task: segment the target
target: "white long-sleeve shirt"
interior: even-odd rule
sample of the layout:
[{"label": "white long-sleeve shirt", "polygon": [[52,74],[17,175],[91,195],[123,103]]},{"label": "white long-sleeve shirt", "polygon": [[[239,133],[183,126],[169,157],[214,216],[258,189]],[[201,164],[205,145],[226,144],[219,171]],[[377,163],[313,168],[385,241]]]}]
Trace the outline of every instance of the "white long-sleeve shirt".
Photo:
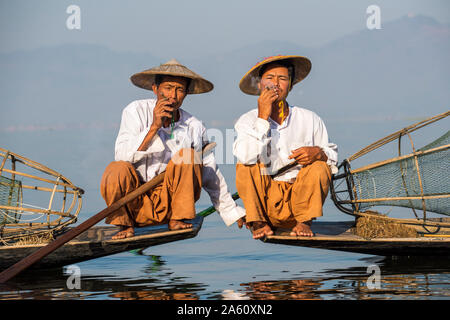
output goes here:
[{"label": "white long-sleeve shirt", "polygon": [[[279,124],[270,118],[266,120],[258,117],[258,109],[254,109],[246,113],[239,118],[235,125],[237,137],[233,145],[233,153],[239,162],[245,164],[254,164],[259,161],[265,164],[269,165],[270,173],[274,173],[279,169],[293,161],[293,159],[288,159],[293,150],[306,146],[319,146],[328,157],[327,163],[330,167],[333,174],[337,172],[336,166],[338,159],[337,147],[334,143],[329,143],[327,131],[323,122],[319,116],[313,112],[296,106],[289,106],[289,113],[283,123]],[[274,179],[280,181],[293,182],[302,166],[297,165]]]},{"label": "white long-sleeve shirt", "polygon": [[[127,161],[133,164],[141,180],[146,182],[165,170],[168,163],[174,154],[183,148],[192,148],[197,151],[201,151],[202,147],[208,143],[206,130],[201,121],[180,108],[180,118],[174,125],[173,138],[170,139],[171,127],[158,129],[146,151],[137,151],[150,129],[153,119],[153,110],[156,104],[156,99],[145,99],[132,102],[123,110],[119,133],[115,145],[115,161]],[[207,191],[214,206],[227,226],[233,223],[245,215],[245,209],[236,205],[229,192],[224,178],[216,164],[214,153],[210,153],[203,158],[202,182],[203,188]]]}]

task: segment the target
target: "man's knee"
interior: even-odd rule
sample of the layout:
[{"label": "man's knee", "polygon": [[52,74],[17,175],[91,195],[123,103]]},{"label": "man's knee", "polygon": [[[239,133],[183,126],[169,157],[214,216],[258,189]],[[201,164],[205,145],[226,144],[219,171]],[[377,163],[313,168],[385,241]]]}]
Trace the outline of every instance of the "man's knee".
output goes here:
[{"label": "man's knee", "polygon": [[248,173],[251,169],[251,168],[255,166],[257,164],[251,165],[246,165],[238,162],[236,165],[236,174],[241,173]]},{"label": "man's knee", "polygon": [[317,179],[323,181],[329,181],[331,178],[331,171],[328,165],[325,161],[315,161],[307,167],[308,169],[308,174],[307,172],[308,177],[312,178],[313,179]]},{"label": "man's knee", "polygon": [[110,181],[111,179],[116,180],[122,180],[127,177],[131,176],[133,171],[135,170],[133,166],[130,162],[124,161],[112,161],[106,168],[103,175],[102,179],[103,181],[107,180]]},{"label": "man's knee", "polygon": [[184,148],[180,150],[172,157],[172,159],[173,163],[177,165],[184,164],[191,164],[198,165],[202,164],[202,156],[201,152],[197,152],[192,148]]},{"label": "man's knee", "polygon": [[236,165],[236,175],[242,175],[247,176],[251,175],[254,176],[255,174],[262,175],[268,174],[266,167],[262,164],[258,162],[259,163],[253,164],[243,164],[238,162]]}]

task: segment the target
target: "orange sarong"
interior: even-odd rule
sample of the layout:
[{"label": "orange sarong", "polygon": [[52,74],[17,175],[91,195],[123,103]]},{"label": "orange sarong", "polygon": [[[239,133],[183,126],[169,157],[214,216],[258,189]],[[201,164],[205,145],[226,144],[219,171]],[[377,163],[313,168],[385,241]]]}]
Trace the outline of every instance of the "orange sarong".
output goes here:
[{"label": "orange sarong", "polygon": [[295,226],[297,222],[304,222],[322,216],[322,207],[328,192],[331,179],[331,172],[329,166],[323,161],[317,161],[307,166],[302,167],[298,174],[294,183],[273,180],[270,175],[266,173],[266,168],[260,163],[253,165],[246,165],[238,163],[236,167],[236,186],[241,199],[242,199],[246,210],[246,222],[263,221],[267,221],[266,216],[274,227],[291,228]]},{"label": "orange sarong", "polygon": [[[125,205],[107,217],[105,223],[124,226],[143,226],[167,223],[171,219],[179,220],[186,219],[193,219],[195,215],[195,202],[200,198],[202,183],[202,166],[200,161],[193,158],[198,156],[193,149],[182,149],[167,165],[163,183]],[[130,162],[122,161],[114,161],[108,165],[102,177],[100,189],[103,198],[108,206],[112,204],[127,194],[138,188],[142,184],[134,167]]]}]

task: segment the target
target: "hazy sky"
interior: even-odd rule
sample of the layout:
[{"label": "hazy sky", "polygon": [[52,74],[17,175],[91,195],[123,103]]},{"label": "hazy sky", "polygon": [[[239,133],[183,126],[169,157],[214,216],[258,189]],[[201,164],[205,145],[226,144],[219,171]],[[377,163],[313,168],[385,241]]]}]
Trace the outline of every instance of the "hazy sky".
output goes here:
[{"label": "hazy sky", "polygon": [[[305,1],[269,0],[248,1],[236,0],[218,1],[202,0],[180,1],[90,1],[80,0],[10,1],[0,0],[0,35],[1,43],[0,52],[8,52],[66,43],[92,43],[105,45],[115,50],[147,52],[160,57],[179,56],[179,48],[183,48],[183,55],[187,57],[222,52],[265,40],[286,40],[306,46],[318,46],[341,36],[365,28],[367,18],[366,9],[369,5],[376,4],[381,8],[381,19],[382,23],[410,14],[422,14],[430,16],[445,24],[450,24],[450,2],[446,0],[398,0],[394,1],[388,0]],[[78,5],[81,10],[81,30],[67,30],[66,21],[69,16],[65,9],[72,4]]]}]

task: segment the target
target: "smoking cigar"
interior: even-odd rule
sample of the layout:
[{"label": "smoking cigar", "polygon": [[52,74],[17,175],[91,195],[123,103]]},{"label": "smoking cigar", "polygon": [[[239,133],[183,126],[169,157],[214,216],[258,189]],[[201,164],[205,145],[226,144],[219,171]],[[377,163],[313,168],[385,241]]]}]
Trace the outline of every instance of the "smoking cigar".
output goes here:
[{"label": "smoking cigar", "polygon": [[[281,101],[278,103],[279,111],[279,115],[282,120],[284,120],[284,103],[285,102]],[[265,89],[274,89],[278,87],[272,83],[265,85]]]}]

